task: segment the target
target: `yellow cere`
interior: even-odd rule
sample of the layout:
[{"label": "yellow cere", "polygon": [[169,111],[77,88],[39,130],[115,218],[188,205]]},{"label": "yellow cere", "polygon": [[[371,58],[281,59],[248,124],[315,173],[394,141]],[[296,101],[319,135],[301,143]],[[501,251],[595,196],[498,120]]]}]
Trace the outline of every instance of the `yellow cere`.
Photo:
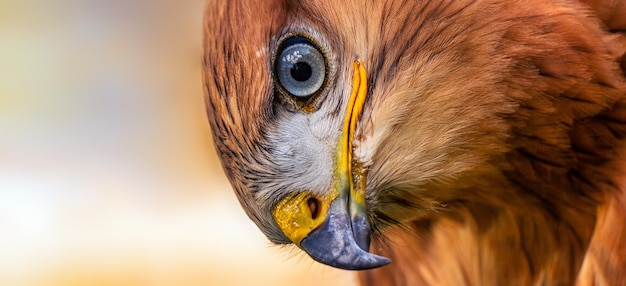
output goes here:
[{"label": "yellow cere", "polygon": [[[304,192],[287,197],[279,202],[273,209],[272,213],[276,222],[285,235],[294,243],[297,245],[311,232],[316,229],[324,223],[329,208],[331,203],[339,194],[335,193],[328,197],[315,198],[310,192]],[[309,203],[309,199],[316,199],[317,203],[318,213],[314,219]]]}]

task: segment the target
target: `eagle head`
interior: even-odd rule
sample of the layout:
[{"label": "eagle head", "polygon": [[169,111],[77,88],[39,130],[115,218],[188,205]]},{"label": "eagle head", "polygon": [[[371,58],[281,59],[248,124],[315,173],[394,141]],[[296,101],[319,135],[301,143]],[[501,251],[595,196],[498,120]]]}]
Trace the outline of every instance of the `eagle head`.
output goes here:
[{"label": "eagle head", "polygon": [[[506,200],[507,192],[494,195],[482,191],[506,185],[503,179],[517,167],[506,162],[519,148],[516,136],[531,126],[550,125],[550,105],[535,107],[549,101],[553,90],[567,88],[568,81],[559,81],[550,88],[540,74],[576,67],[576,47],[563,37],[551,37],[549,31],[569,33],[566,37],[585,38],[575,30],[560,31],[563,22],[576,22],[576,17],[563,13],[558,20],[540,14],[544,2],[513,7],[514,1],[335,1],[209,1],[206,7],[204,73],[207,109],[215,143],[225,171],[243,208],[269,240],[278,244],[294,244],[321,263],[344,269],[369,269],[387,264],[391,260],[369,252],[370,240],[389,227],[445,212],[448,205],[470,199]],[[576,117],[594,113],[604,107],[571,108],[558,122],[573,122]],[[537,117],[518,111],[529,106],[539,110]],[[559,55],[569,55],[575,60],[559,62]],[[557,146],[563,129],[552,134]],[[583,49],[601,49],[592,43],[585,43]]]}]

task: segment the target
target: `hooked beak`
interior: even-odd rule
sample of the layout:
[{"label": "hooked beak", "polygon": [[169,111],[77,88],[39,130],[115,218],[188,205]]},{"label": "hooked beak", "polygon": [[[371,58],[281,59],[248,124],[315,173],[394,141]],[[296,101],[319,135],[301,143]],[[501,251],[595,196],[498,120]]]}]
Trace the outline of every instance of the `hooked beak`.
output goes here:
[{"label": "hooked beak", "polygon": [[277,223],[290,240],[300,247],[315,260],[327,265],[348,270],[361,270],[379,267],[391,263],[388,258],[369,253],[370,235],[370,227],[367,215],[365,191],[366,185],[367,170],[352,161],[352,144],[357,123],[364,104],[367,92],[367,82],[365,69],[362,61],[355,61],[354,66],[354,79],[352,92],[344,121],[343,131],[336,151],[334,184],[332,192],[324,197],[315,196],[309,192],[305,192],[285,198],[275,206],[272,212]]}]

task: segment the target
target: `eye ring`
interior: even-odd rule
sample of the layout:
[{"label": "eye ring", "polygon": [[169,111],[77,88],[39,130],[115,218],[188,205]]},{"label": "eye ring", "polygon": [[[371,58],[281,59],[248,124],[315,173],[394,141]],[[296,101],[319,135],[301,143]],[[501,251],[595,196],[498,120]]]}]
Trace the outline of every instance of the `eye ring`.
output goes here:
[{"label": "eye ring", "polygon": [[278,46],[274,63],[274,77],[278,90],[299,106],[305,105],[311,102],[313,98],[320,94],[326,85],[329,71],[328,61],[323,50],[310,36],[299,34],[294,34],[282,41]]}]

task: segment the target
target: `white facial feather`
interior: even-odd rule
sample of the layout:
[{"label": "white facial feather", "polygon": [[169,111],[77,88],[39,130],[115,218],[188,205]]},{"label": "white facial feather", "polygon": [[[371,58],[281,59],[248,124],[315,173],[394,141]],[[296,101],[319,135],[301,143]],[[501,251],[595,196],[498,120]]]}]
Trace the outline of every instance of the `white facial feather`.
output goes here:
[{"label": "white facial feather", "polygon": [[258,197],[275,197],[283,195],[288,192],[300,192],[305,190],[321,194],[329,192],[332,188],[333,176],[333,169],[337,141],[340,135],[339,124],[333,121],[331,116],[323,116],[318,113],[312,113],[308,114],[299,112],[289,113],[282,111],[284,116],[279,116],[276,127],[268,134],[268,145],[277,147],[271,151],[277,173],[271,185],[259,186]]}]

